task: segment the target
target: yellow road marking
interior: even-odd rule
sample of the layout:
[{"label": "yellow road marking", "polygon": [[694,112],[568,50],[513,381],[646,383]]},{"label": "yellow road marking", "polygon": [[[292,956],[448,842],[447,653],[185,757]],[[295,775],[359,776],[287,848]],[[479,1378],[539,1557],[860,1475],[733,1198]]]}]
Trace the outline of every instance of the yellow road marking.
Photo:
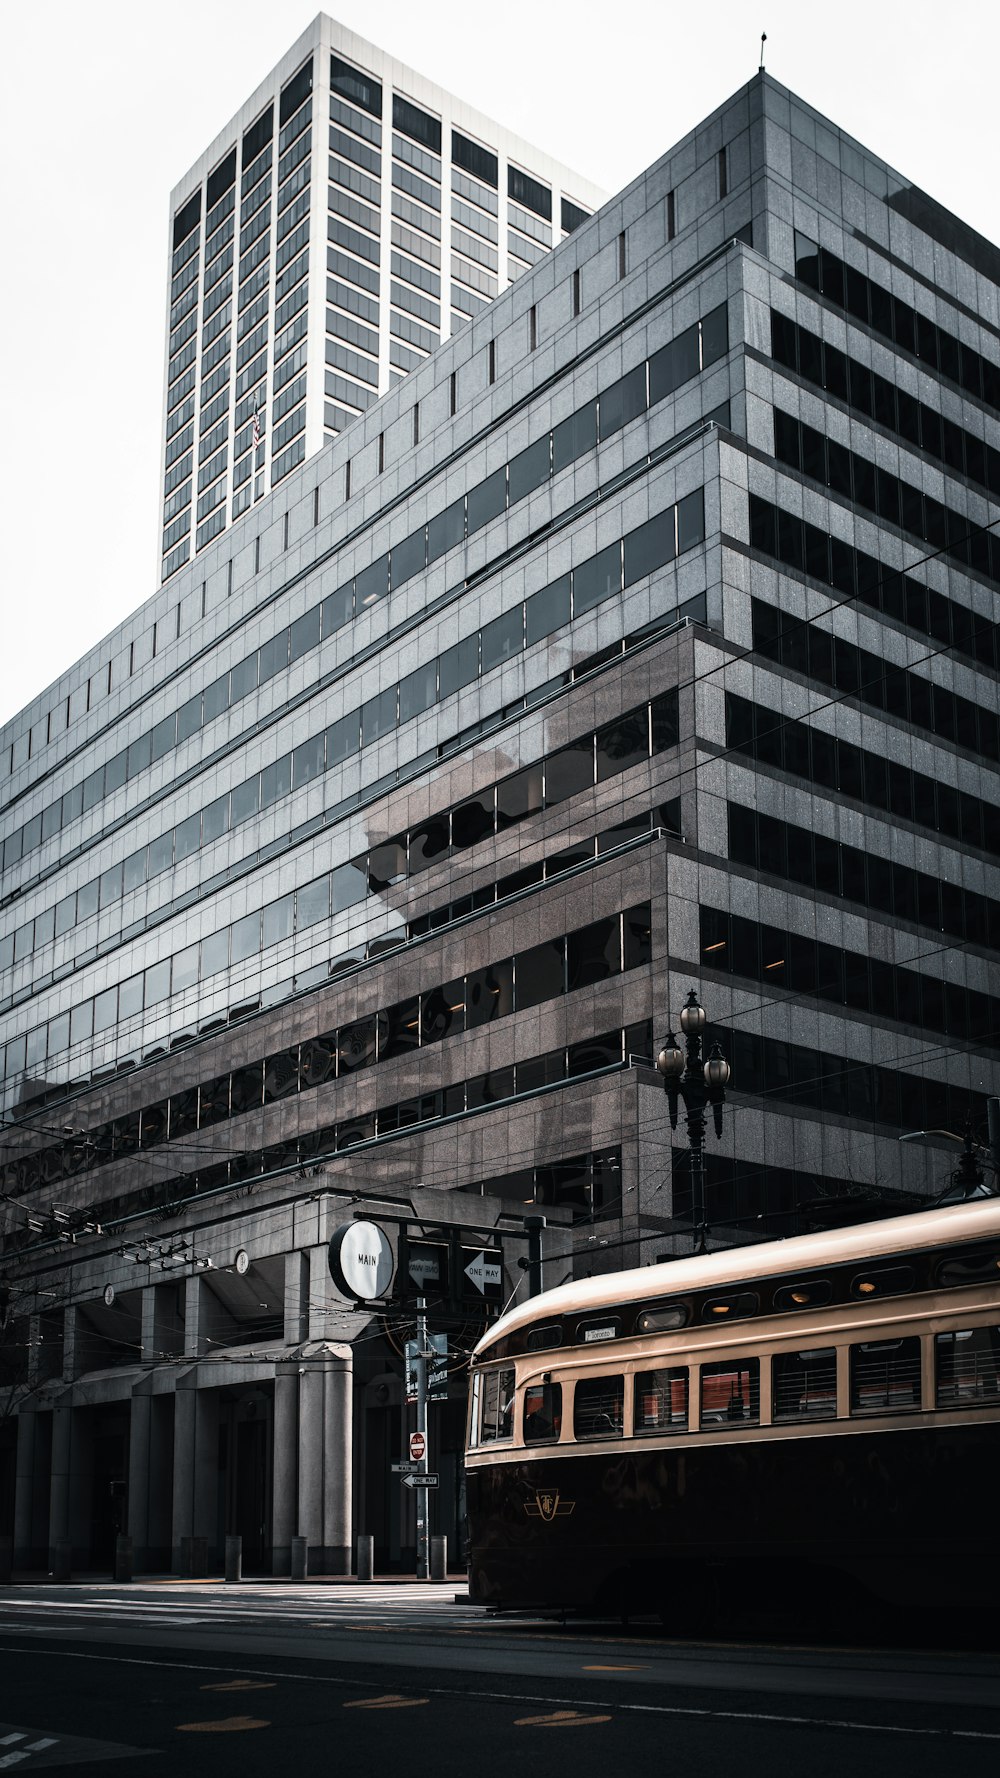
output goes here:
[{"label": "yellow road marking", "polygon": [[591,1672],[618,1672],[647,1670],[643,1664],[628,1665],[620,1664],[615,1665],[603,1664],[590,1664],[584,1666],[581,1670]]},{"label": "yellow road marking", "polygon": [[176,1725],[178,1732],[226,1733],[260,1729],[271,1725],[265,1719],[254,1719],[244,1715],[210,1721],[194,1722]]},{"label": "yellow road marking", "polygon": [[224,1682],[205,1684],[200,1687],[200,1690],[222,1692],[237,1692],[258,1689],[274,1689],[277,1682],[251,1679],[235,1679],[230,1681]]},{"label": "yellow road marking", "polygon": [[388,1709],[404,1708],[427,1704],[428,1699],[408,1697],[400,1694],[387,1694],[369,1699],[360,1699],[344,1702],[343,1708]]},{"label": "yellow road marking", "polygon": [[574,1710],[561,1710],[548,1715],[527,1717],[515,1720],[515,1726],[531,1726],[554,1727],[581,1726],[608,1722],[612,1720],[611,1714],[586,1715]]}]

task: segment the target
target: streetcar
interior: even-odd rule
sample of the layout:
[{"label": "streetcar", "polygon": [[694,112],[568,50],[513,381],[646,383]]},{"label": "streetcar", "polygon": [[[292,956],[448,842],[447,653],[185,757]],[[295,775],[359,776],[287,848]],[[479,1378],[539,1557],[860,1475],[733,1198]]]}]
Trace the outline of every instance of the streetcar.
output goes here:
[{"label": "streetcar", "polygon": [[997,1492],[1000,1479],[1000,1201],[994,1197],[884,1221],[681,1259],[559,1286],[507,1312],[488,1330],[473,1352],[466,1453],[470,1598],[496,1610],[622,1614],[654,1612],[680,1627],[707,1622],[721,1599],[762,1604],[821,1599],[862,1617],[870,1605],[936,1611],[995,1610],[1000,1592]]}]

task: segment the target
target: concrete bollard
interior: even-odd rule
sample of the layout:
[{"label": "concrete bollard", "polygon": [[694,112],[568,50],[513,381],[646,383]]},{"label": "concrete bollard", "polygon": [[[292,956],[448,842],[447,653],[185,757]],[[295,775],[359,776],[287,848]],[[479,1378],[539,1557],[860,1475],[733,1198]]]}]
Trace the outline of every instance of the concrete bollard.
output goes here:
[{"label": "concrete bollard", "polygon": [[134,1559],[132,1538],[128,1535],[119,1533],[116,1538],[114,1562],[114,1579],[116,1583],[132,1582],[133,1577],[133,1565]]},{"label": "concrete bollard", "polygon": [[72,1555],[72,1546],[69,1539],[57,1539],[53,1547],[53,1579],[59,1582],[68,1582],[71,1577]]},{"label": "concrete bollard", "polygon": [[225,1541],[225,1582],[239,1582],[242,1578],[242,1535],[227,1535]]},{"label": "concrete bollard", "polygon": [[291,1565],[290,1579],[304,1581],[308,1576],[308,1542],[306,1538],[301,1536],[296,1536],[291,1539]]},{"label": "concrete bollard", "polygon": [[360,1534],[357,1539],[357,1580],[369,1582],[374,1579],[374,1536],[370,1534]]},{"label": "concrete bollard", "polygon": [[430,1580],[435,1581],[443,1581],[447,1579],[448,1541],[446,1535],[436,1535],[430,1537]]}]

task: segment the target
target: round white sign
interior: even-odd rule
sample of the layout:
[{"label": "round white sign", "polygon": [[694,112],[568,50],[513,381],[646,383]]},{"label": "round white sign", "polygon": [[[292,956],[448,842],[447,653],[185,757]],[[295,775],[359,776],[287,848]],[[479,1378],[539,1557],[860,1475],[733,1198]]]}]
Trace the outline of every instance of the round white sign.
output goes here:
[{"label": "round white sign", "polygon": [[365,1221],[356,1221],[337,1228],[330,1241],[328,1259],[330,1272],[337,1289],[346,1296],[368,1301],[384,1296],[391,1282],[394,1268],[391,1245],[384,1231],[376,1224]]},{"label": "round white sign", "polygon": [[239,1249],[236,1254],[234,1263],[236,1272],[242,1277],[248,1272],[250,1265],[249,1254],[243,1249]]}]

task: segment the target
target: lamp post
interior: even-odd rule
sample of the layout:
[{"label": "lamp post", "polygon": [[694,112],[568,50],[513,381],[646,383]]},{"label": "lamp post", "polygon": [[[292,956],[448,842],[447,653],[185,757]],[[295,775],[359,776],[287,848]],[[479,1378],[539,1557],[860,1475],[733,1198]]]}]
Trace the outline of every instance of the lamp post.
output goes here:
[{"label": "lamp post", "polygon": [[704,1145],[707,1105],[711,1103],[716,1136],[722,1135],[722,1109],[732,1071],[717,1042],[705,1059],[702,1053],[703,1039],[708,1021],[706,1012],[692,987],[680,1016],[681,1030],[686,1043],[686,1057],[672,1030],[668,1032],[656,1059],[656,1065],[662,1076],[669,1107],[671,1128],[677,1129],[678,1098],[683,1099],[689,1144],[693,1218],[695,1226],[695,1252],[706,1252],[706,1202],[704,1168]]},{"label": "lamp post", "polygon": [[[897,1139],[900,1143],[933,1138],[944,1138],[962,1146],[963,1153],[957,1167],[952,1174],[952,1185],[957,1196],[946,1194],[953,1201],[994,1194],[1000,1191],[1000,1101],[992,1097],[988,1102],[988,1142],[984,1144],[975,1138],[971,1113],[967,1116],[964,1133],[935,1128],[907,1132]],[[992,1189],[986,1188],[981,1161],[983,1157],[995,1175]]]}]

